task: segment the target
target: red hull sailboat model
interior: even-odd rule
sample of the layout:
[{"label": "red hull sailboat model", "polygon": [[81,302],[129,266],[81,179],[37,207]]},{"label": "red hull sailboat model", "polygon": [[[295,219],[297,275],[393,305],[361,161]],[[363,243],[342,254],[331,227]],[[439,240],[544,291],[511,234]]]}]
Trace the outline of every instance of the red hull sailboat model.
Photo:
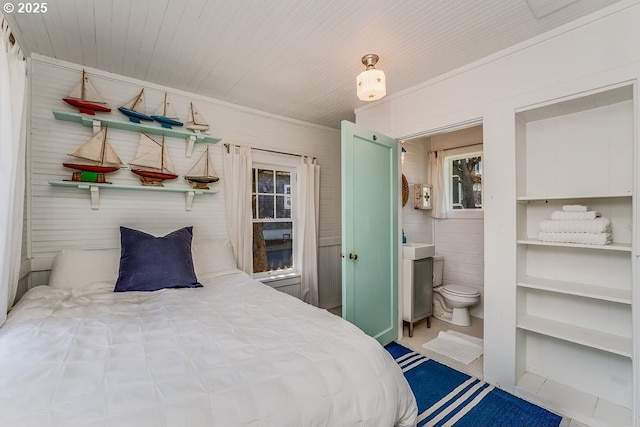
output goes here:
[{"label": "red hull sailboat model", "polygon": [[131,170],[133,173],[139,176],[143,185],[156,186],[163,186],[163,181],[167,180],[175,179],[179,176],[175,173],[172,163],[165,145],[164,136],[161,144],[154,140],[146,134],[142,133],[135,158],[130,162]]},{"label": "red hull sailboat model", "polygon": [[106,105],[106,103],[98,93],[94,86],[90,82],[84,70],[83,71],[81,80],[72,90],[67,97],[62,99],[67,103],[79,109],[80,112],[91,115],[95,115],[95,111],[106,112],[110,112],[111,108]]},{"label": "red hull sailboat model", "polygon": [[74,181],[105,182],[104,174],[114,172],[125,166],[121,159],[109,143],[107,137],[108,128],[104,127],[101,131],[94,135],[91,139],[81,146],[73,153],[69,155],[77,159],[76,161],[63,163],[63,166],[81,171],[80,173],[74,173],[72,179]]}]

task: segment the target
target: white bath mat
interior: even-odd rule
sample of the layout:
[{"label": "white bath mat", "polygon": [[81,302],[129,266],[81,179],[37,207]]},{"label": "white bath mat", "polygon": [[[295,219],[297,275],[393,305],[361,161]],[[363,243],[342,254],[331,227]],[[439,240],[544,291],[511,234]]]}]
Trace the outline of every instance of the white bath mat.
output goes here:
[{"label": "white bath mat", "polygon": [[483,354],[483,339],[450,330],[439,332],[438,337],[423,344],[424,348],[451,358],[465,364],[469,364]]}]

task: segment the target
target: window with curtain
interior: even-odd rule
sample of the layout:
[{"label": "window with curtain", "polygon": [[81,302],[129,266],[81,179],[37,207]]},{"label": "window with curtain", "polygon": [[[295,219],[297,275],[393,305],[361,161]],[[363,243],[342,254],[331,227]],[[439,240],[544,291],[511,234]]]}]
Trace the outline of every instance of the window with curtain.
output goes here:
[{"label": "window with curtain", "polygon": [[445,173],[448,183],[447,190],[448,210],[482,209],[482,152],[474,152],[451,156],[446,156],[446,168]]},{"label": "window with curtain", "polygon": [[253,271],[255,277],[267,276],[276,271],[292,271],[296,268],[295,261],[298,257],[299,248],[295,245],[296,227],[296,201],[294,187],[295,181],[295,168],[269,164],[254,164],[252,171],[252,211],[253,233]]}]

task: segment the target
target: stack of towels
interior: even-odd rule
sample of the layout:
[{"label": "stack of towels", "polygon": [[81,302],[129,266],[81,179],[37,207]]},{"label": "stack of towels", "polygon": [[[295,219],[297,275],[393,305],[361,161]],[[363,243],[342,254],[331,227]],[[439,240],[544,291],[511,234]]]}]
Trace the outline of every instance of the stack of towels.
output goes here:
[{"label": "stack of towels", "polygon": [[612,243],[611,224],[609,219],[600,216],[598,212],[590,210],[589,207],[581,205],[563,205],[561,211],[554,211],[549,219],[545,220],[540,223],[540,227],[539,240],[551,242],[574,243],[598,245],[604,245]]}]

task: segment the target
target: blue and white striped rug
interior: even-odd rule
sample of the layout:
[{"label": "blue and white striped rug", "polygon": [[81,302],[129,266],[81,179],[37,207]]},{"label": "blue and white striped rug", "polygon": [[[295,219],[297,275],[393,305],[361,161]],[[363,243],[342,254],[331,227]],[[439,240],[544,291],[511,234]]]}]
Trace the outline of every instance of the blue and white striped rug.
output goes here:
[{"label": "blue and white striped rug", "polygon": [[559,427],[562,418],[554,413],[521,399],[471,376],[448,367],[423,355],[394,342],[385,347],[400,366],[415,395],[418,406],[418,426],[441,427]]}]

